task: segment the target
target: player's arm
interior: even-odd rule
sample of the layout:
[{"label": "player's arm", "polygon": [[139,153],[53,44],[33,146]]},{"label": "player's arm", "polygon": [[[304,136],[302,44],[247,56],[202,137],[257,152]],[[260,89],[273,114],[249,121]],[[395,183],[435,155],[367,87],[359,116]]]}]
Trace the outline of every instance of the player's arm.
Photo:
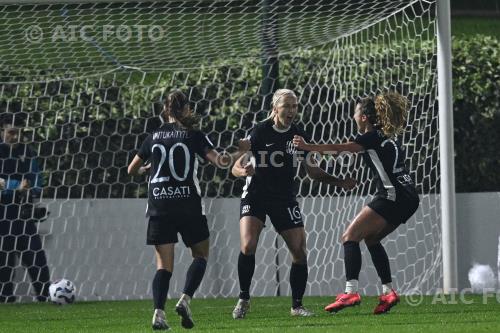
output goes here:
[{"label": "player's arm", "polygon": [[242,177],[251,176],[255,173],[255,169],[250,161],[250,153],[245,153],[247,154],[243,155],[235,162],[231,171],[232,171],[233,176],[238,177]]},{"label": "player's arm", "polygon": [[148,171],[151,166],[151,162],[144,166],[144,161],[150,161],[151,151],[151,142],[153,136],[149,135],[142,144],[139,150],[132,161],[128,167],[128,174],[132,176],[142,175]]},{"label": "player's arm", "polygon": [[309,176],[314,180],[331,185],[341,187],[347,190],[350,190],[355,187],[356,183],[355,179],[349,177],[341,179],[329,174],[319,167],[314,159],[308,157],[305,162],[306,171]]},{"label": "player's arm", "polygon": [[137,155],[135,155],[135,156],[131,163],[129,164],[128,169],[128,174],[133,176],[142,175],[147,172],[151,165],[149,164],[144,166],[144,161]]},{"label": "player's arm", "polygon": [[338,154],[342,152],[348,152],[355,153],[359,152],[364,151],[364,147],[355,142],[350,142],[339,144],[310,144],[306,143],[304,139],[300,136],[295,135],[293,141],[294,145],[301,150],[318,152],[322,154],[328,154],[333,155]]},{"label": "player's arm", "polygon": [[249,139],[242,139],[244,140],[239,140],[238,145],[238,150],[235,152],[230,154],[228,153],[224,153],[220,154],[214,149],[209,150],[206,154],[206,159],[210,161],[213,164],[220,168],[226,168],[230,166],[247,152],[251,147]]}]

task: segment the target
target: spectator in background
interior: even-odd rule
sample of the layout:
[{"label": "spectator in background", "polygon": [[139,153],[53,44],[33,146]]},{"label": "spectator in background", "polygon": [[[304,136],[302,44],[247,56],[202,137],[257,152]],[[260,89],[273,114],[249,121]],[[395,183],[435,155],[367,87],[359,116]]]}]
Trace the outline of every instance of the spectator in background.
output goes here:
[{"label": "spectator in background", "polygon": [[42,181],[37,162],[35,152],[22,142],[21,131],[25,125],[25,121],[20,114],[4,113],[0,119],[0,203],[0,303],[15,302],[13,277],[17,259],[27,268],[38,301],[47,301],[50,275],[47,263],[46,255],[42,247],[41,239],[37,231],[37,220],[32,217],[33,207],[33,199],[40,196],[42,189]]}]

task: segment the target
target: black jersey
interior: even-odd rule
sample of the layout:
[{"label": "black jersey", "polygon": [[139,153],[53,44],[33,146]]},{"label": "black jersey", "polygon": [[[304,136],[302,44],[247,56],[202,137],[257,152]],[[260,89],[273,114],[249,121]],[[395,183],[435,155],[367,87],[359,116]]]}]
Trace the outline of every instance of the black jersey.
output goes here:
[{"label": "black jersey", "polygon": [[207,152],[214,148],[209,139],[201,132],[197,130],[187,130],[171,122],[163,125],[148,136],[137,153],[140,158],[151,163],[148,194],[148,203],[147,216],[161,216],[178,209],[186,209],[190,204],[201,205],[201,193],[197,177],[198,161],[196,155],[205,159]]},{"label": "black jersey", "polygon": [[310,141],[304,131],[293,123],[288,130],[283,131],[275,127],[272,120],[266,120],[256,125],[251,131],[249,137],[251,142],[252,162],[255,168],[255,175],[247,177],[243,191],[242,198],[246,198],[249,195],[254,195],[265,198],[283,200],[294,200],[297,192],[294,180],[297,171],[298,161],[305,158],[305,152],[297,150],[292,141],[295,135],[301,135],[306,141]]},{"label": "black jersey", "polygon": [[403,150],[398,142],[385,136],[381,130],[374,130],[358,136],[354,141],[364,147],[365,150],[363,154],[364,159],[374,175],[377,188],[377,195],[392,201],[399,200],[398,196],[416,196],[416,191],[414,183],[405,166],[405,158]]}]

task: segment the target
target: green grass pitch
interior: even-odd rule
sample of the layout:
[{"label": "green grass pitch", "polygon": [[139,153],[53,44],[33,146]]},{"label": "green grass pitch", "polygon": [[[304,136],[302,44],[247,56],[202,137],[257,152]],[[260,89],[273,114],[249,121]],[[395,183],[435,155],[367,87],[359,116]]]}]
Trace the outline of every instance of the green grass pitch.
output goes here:
[{"label": "green grass pitch", "polygon": [[[316,312],[316,316],[311,318],[293,318],[289,316],[290,304],[290,297],[273,297],[253,298],[251,311],[244,320],[232,320],[231,312],[236,301],[234,298],[192,300],[192,310],[196,326],[190,332],[298,332],[302,333],[317,332],[384,332],[410,333],[425,332],[500,332],[500,296],[489,296],[486,303],[483,297],[467,295],[465,299],[469,304],[455,302],[448,296],[426,296],[419,306],[410,306],[408,300],[403,297],[400,304],[394,308],[390,314],[375,316],[371,314],[377,302],[376,297],[364,297],[361,306],[346,309],[335,315],[324,312],[322,308],[332,300],[328,297],[306,297],[305,305]],[[69,306],[57,306],[50,304],[14,304],[0,305],[0,332],[23,332],[55,333],[60,332],[151,332],[152,301],[119,301],[103,302],[78,302]],[[180,326],[180,320],[173,310],[176,300],[167,300],[167,318],[173,332],[187,331]]]}]

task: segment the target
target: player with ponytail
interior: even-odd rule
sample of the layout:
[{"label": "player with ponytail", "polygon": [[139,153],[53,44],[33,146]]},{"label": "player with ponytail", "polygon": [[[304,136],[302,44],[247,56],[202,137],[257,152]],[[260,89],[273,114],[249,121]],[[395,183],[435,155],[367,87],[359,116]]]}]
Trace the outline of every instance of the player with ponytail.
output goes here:
[{"label": "player with ponytail", "polygon": [[322,145],[308,144],[299,136],[294,137],[294,144],[299,149],[307,151],[314,151],[327,154],[337,154],[341,152],[363,153],[364,160],[372,172],[377,189],[374,199],[363,208],[354,219],[342,236],[346,279],[346,288],[344,293],[337,296],[336,301],[325,307],[326,311],[337,312],[346,307],[360,304],[361,298],[358,292],[358,280],[361,267],[361,253],[359,244],[363,239],[369,251],[374,265],[381,280],[383,292],[373,313],[378,314],[387,312],[400,301],[392,286],[392,280],[389,261],[386,251],[380,242],[401,224],[406,222],[415,212],[419,205],[419,199],[414,183],[405,166],[405,157],[397,136],[404,132],[408,113],[408,104],[407,99],[396,92],[387,92],[378,95],[373,98],[363,98],[357,102],[354,117],[358,128],[359,134],[354,141],[340,144],[328,144]]},{"label": "player with ponytail", "polygon": [[146,217],[148,217],[147,244],[155,247],[157,270],[152,282],[153,299],[155,308],[152,323],[153,329],[162,330],[169,330],[164,309],[174,265],[174,246],[178,241],[177,233],[181,234],[184,244],[191,249],[193,260],[186,273],[186,280],[182,295],[176,305],[175,310],[181,317],[181,323],[184,328],[192,328],[194,324],[190,308],[190,301],[201,282],[205,273],[209,250],[209,231],[202,202],[201,193],[197,178],[198,156],[218,167],[228,167],[250,148],[250,141],[240,139],[238,151],[232,154],[219,154],[206,135],[196,128],[198,117],[190,110],[188,98],[179,90],[170,93],[165,100],[161,117],[163,124],[148,136],[127,169],[130,175],[142,175],[151,167],[148,191],[148,201]]}]

